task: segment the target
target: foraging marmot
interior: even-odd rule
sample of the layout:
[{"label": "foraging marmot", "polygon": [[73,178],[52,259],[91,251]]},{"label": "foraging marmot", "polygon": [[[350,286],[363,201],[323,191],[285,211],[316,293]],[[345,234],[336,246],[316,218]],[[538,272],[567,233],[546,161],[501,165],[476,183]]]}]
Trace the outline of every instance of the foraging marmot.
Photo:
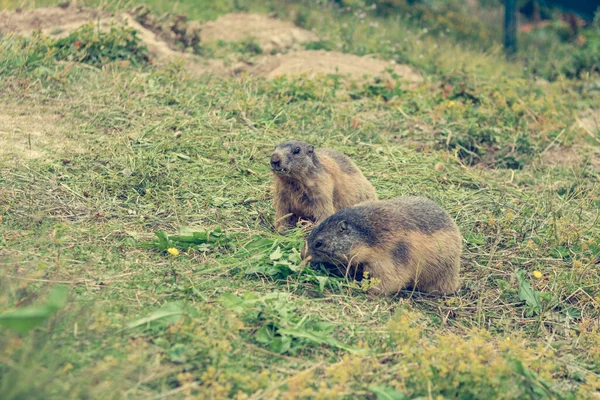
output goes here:
[{"label": "foraging marmot", "polygon": [[411,287],[419,291],[437,293],[451,293],[458,289],[460,281],[459,276],[460,260],[462,249],[462,239],[457,226],[447,213],[431,200],[420,197],[399,197],[390,200],[367,203],[343,209],[329,217],[313,230],[308,239],[308,248],[313,262],[323,262],[334,272],[361,279],[364,272],[369,272],[369,277],[380,280],[379,284],[371,288],[373,292],[383,294],[394,294],[406,287]]},{"label": "foraging marmot", "polygon": [[307,143],[296,141],[289,141],[279,145],[275,148],[270,160],[271,169],[274,175],[274,184],[273,204],[275,211],[275,226],[278,230],[285,226],[295,226],[299,218],[310,220],[318,224],[338,210],[369,200],[377,200],[377,195],[373,186],[365,177],[356,165],[346,156],[336,150],[328,149],[317,149]]}]

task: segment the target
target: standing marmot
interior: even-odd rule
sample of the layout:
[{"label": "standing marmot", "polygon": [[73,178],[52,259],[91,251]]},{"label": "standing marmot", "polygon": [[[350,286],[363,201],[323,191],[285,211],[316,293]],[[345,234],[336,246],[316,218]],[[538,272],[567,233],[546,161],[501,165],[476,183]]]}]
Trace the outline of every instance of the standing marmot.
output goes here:
[{"label": "standing marmot", "polygon": [[273,204],[275,211],[275,226],[278,230],[285,226],[295,226],[299,218],[305,219],[319,223],[338,210],[369,200],[377,200],[377,195],[374,188],[354,163],[346,156],[335,150],[329,149],[317,149],[307,143],[296,141],[290,141],[280,144],[275,148],[270,160],[271,169],[274,175],[274,184]]},{"label": "standing marmot", "polygon": [[371,289],[374,293],[393,294],[408,286],[423,292],[448,293],[456,291],[460,285],[459,273],[462,244],[462,239],[457,226],[447,213],[431,200],[420,197],[400,197],[390,200],[367,203],[341,210],[328,218],[312,231],[308,240],[308,248],[313,262],[323,262],[335,272],[361,279],[363,272],[368,272],[370,277],[378,279],[380,283]]}]

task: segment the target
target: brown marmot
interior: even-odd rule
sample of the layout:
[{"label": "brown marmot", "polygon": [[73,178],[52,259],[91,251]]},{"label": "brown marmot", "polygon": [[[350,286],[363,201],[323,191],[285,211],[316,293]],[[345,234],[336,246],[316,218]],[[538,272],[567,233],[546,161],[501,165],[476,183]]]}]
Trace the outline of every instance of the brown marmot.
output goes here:
[{"label": "brown marmot", "polygon": [[448,214],[431,200],[421,197],[400,197],[389,200],[366,203],[343,209],[330,216],[312,231],[308,240],[308,250],[313,262],[322,262],[335,273],[361,279],[364,272],[368,272],[370,278],[378,279],[380,283],[369,289],[372,293],[383,294],[394,294],[407,287],[423,292],[446,294],[457,290],[460,283],[459,272],[462,247],[462,238],[457,226]]},{"label": "brown marmot", "polygon": [[357,204],[364,201],[377,200],[377,195],[373,186],[349,157],[333,149],[315,149],[313,145],[298,141],[289,141],[276,146],[270,160],[271,169],[274,175],[274,185],[273,204],[275,211],[275,226],[278,231],[283,227],[295,226],[299,219],[309,220],[317,224],[338,210]]}]

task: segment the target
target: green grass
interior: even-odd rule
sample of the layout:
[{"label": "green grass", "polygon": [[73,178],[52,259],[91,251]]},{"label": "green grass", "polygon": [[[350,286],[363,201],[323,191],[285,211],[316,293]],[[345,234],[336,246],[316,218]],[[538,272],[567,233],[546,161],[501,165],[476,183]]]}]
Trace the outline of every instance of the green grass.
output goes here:
[{"label": "green grass", "polygon": [[[190,76],[181,66],[121,65],[104,60],[98,68],[56,60],[52,52],[38,53],[53,44],[34,41],[25,46],[16,38],[0,38],[0,117],[41,112],[59,133],[39,158],[27,159],[27,154],[0,159],[0,313],[45,303],[52,288],[61,283],[69,288],[68,302],[40,326],[24,334],[0,327],[0,391],[5,399],[198,397],[203,398],[457,398],[594,398],[600,389],[600,276],[596,262],[600,254],[600,173],[593,163],[600,140],[577,127],[575,116],[597,101],[596,77],[538,85],[495,52],[483,54],[463,48],[447,38],[387,44],[387,36],[403,32],[416,41],[418,31],[382,18],[377,29],[348,16],[338,20],[331,11],[292,6],[325,41],[342,43],[343,50],[359,54],[374,53],[408,62],[426,73],[426,82],[411,89],[398,82],[387,86],[373,78],[365,82],[336,77],[263,79],[246,77],[224,79]],[[456,220],[465,239],[461,290],[456,296],[438,298],[404,292],[399,298],[369,298],[360,287],[301,267],[297,254],[302,245],[302,232],[280,237],[273,231],[268,156],[275,143],[295,137],[350,154],[383,198],[409,194],[427,195],[442,205]],[[172,256],[161,250],[136,246],[163,230],[172,236],[183,227],[199,232],[223,229],[222,239]],[[154,2],[156,9],[189,14],[191,18],[212,18],[236,8],[235,2],[181,2],[169,9],[167,2]],[[555,147],[575,145],[581,159],[552,167],[545,156]],[[246,51],[232,44],[231,51]]]}]

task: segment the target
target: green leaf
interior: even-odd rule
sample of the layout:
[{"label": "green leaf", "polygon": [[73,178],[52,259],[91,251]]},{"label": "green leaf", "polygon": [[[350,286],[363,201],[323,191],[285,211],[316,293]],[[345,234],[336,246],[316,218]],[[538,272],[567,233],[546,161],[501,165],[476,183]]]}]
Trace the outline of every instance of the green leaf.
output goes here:
[{"label": "green leaf", "polygon": [[272,323],[266,323],[257,331],[255,335],[255,339],[260,343],[267,345],[273,352],[280,354],[287,352],[291,347],[292,342],[292,338],[288,336],[284,335],[280,335],[277,326]]},{"label": "green leaf", "polygon": [[194,231],[190,228],[186,227],[179,228],[178,235],[170,236],[163,231],[154,232],[157,238],[150,243],[144,242],[138,244],[138,247],[145,248],[154,248],[160,251],[165,251],[169,248],[174,247],[186,249],[194,248],[200,251],[207,251],[213,248],[214,245],[220,245],[229,239],[218,226],[212,231]]},{"label": "green leaf", "polygon": [[131,248],[135,248],[137,244],[137,242],[134,238],[130,237],[125,239],[124,238],[123,244],[128,247]]},{"label": "green leaf", "polygon": [[245,307],[244,306],[244,301],[239,297],[231,293],[226,293],[221,296],[221,301],[223,305],[227,308],[232,310],[237,313],[243,312]]},{"label": "green leaf", "polygon": [[265,248],[269,248],[273,246],[274,242],[274,240],[266,238],[261,237],[257,235],[255,235],[252,241],[251,241],[244,245],[245,250],[251,250]]},{"label": "green leaf", "polygon": [[330,334],[335,329],[336,325],[326,321],[320,321],[315,323],[311,326],[317,331],[323,332],[326,334]]},{"label": "green leaf", "polygon": [[281,248],[278,246],[276,250],[269,255],[269,258],[273,261],[280,260],[282,256]]},{"label": "green leaf", "polygon": [[158,241],[158,246],[159,250],[163,251],[167,250],[170,246],[168,235],[163,231],[158,231],[160,232],[155,232],[155,234],[158,238],[159,242]]},{"label": "green leaf", "polygon": [[274,340],[276,327],[271,323],[266,323],[268,324],[265,324],[259,328],[255,335],[255,339],[259,342],[265,344],[269,344]]},{"label": "green leaf", "polygon": [[550,251],[551,255],[558,258],[567,258],[571,256],[571,253],[567,247],[562,246],[558,246],[556,247]]},{"label": "green leaf", "polygon": [[572,318],[580,318],[581,316],[581,311],[578,309],[571,307],[567,307],[566,310],[566,314]]},{"label": "green leaf", "polygon": [[276,336],[269,346],[272,351],[279,354],[283,354],[290,350],[292,342],[292,338],[288,336]]},{"label": "green leaf", "polygon": [[349,346],[343,344],[336,340],[321,332],[311,331],[303,329],[293,328],[284,328],[278,330],[278,333],[282,335],[288,335],[298,339],[305,339],[316,344],[326,344],[330,346],[345,350],[354,353],[359,353],[363,351],[363,350]]},{"label": "green leaf", "polygon": [[540,293],[532,288],[523,270],[518,270],[516,274],[517,279],[519,283],[519,290],[518,294],[520,299],[526,302],[528,306],[532,308],[535,312],[539,313],[542,311],[542,307],[540,299]]},{"label": "green leaf", "polygon": [[189,352],[185,345],[181,344],[182,343],[177,343],[166,352],[169,357],[170,361],[174,363],[183,363],[187,362],[186,353],[190,353]]},{"label": "green leaf", "polygon": [[467,232],[465,235],[465,239],[470,243],[472,244],[483,245],[487,242],[484,235],[471,232]]},{"label": "green leaf", "polygon": [[204,252],[209,250],[214,247],[212,245],[207,243],[202,243],[204,244],[200,244],[195,247],[198,251],[200,251]]},{"label": "green leaf", "polygon": [[47,305],[25,307],[17,310],[6,312],[0,315],[0,325],[22,333],[26,332],[37,326],[42,324],[55,310]]},{"label": "green leaf", "polygon": [[293,252],[288,255],[288,259],[291,263],[298,264],[302,261],[299,253],[294,249],[293,248]]},{"label": "green leaf", "polygon": [[404,400],[409,398],[404,394],[391,387],[383,385],[372,385],[368,387],[371,392],[375,394],[377,400]]},{"label": "green leaf", "polygon": [[21,333],[26,332],[45,322],[49,317],[66,303],[68,292],[67,286],[62,285],[57,285],[52,290],[48,297],[47,304],[25,307],[0,314],[0,325]]},{"label": "green leaf", "polygon": [[320,276],[316,276],[317,281],[318,279],[319,287],[319,292],[322,293],[323,293],[325,286],[329,280],[329,278],[328,277]]},{"label": "green leaf", "polygon": [[66,286],[62,285],[56,285],[48,296],[48,305],[55,310],[57,310],[61,307],[65,305],[67,300],[68,294],[68,290]]},{"label": "green leaf", "polygon": [[270,298],[269,296],[278,296],[278,294],[274,293],[264,296],[260,298],[255,294],[250,292],[246,292],[242,298],[231,293],[226,293],[221,296],[221,301],[223,305],[227,308],[239,313],[243,312],[250,308],[256,304]]},{"label": "green leaf", "polygon": [[179,302],[172,303],[168,303],[159,309],[153,312],[148,316],[129,323],[126,328],[134,328],[142,325],[149,324],[153,322],[168,323],[173,323],[178,321],[185,313],[183,305]]}]

